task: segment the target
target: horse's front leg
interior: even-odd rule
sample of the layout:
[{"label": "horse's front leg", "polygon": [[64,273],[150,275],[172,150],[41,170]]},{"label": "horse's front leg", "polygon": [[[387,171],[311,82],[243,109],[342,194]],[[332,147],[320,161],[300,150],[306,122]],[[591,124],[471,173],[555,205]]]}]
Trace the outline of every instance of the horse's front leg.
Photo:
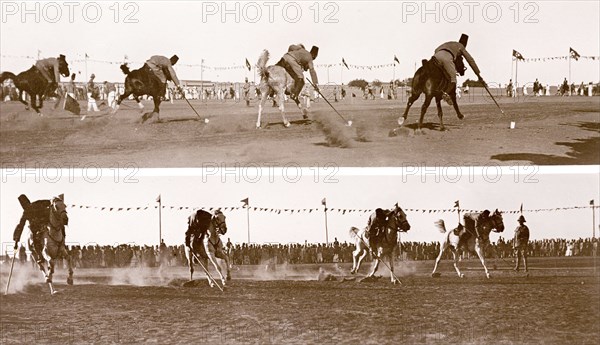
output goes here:
[{"label": "horse's front leg", "polygon": [[71,256],[65,247],[63,245],[63,256],[67,263],[68,275],[67,280],[67,284],[69,285],[73,285],[73,265]]},{"label": "horse's front leg", "polygon": [[354,252],[353,253],[353,267],[350,273],[353,274],[357,273],[360,267],[361,263],[363,259],[366,255],[367,251],[363,249],[359,246],[358,245]]},{"label": "horse's front leg", "polygon": [[436,105],[438,113],[438,117],[440,121],[440,129],[441,131],[445,131],[445,127],[443,121],[443,112],[441,104],[442,97],[438,95],[436,95],[435,98]]},{"label": "horse's front leg", "polygon": [[464,120],[464,116],[460,111],[460,110],[458,106],[458,103],[456,99],[456,91],[452,91],[449,95],[453,103],[453,107],[457,115],[458,119],[462,120],[463,118]]},{"label": "horse's front leg", "polygon": [[398,124],[402,127],[404,123],[407,118],[409,110],[415,101],[419,98],[420,94],[420,92],[418,93],[414,92],[416,93],[411,93],[411,95],[408,100],[406,108],[404,112],[403,116],[398,119]]},{"label": "horse's front leg", "polygon": [[231,280],[230,269],[229,259],[227,254],[223,251],[225,250],[222,250],[217,253],[217,258],[224,260],[226,264],[226,272],[227,272],[226,276],[226,280],[229,281]]},{"label": "horse's front leg", "polygon": [[440,247],[440,252],[437,257],[435,261],[434,267],[432,273],[431,272],[432,277],[435,277],[436,275],[436,271],[440,261],[446,248],[446,244],[444,242]]},{"label": "horse's front leg", "polygon": [[453,255],[453,264],[455,269],[457,273],[460,278],[464,278],[464,274],[461,273],[458,267],[459,255],[456,248],[451,248]]},{"label": "horse's front leg", "polygon": [[394,252],[392,251],[389,256],[390,269],[390,273],[391,283],[393,284],[397,284],[399,281],[396,280],[396,277],[394,273]]},{"label": "horse's front leg", "polygon": [[486,268],[484,253],[482,246],[478,239],[476,241],[475,247],[475,251],[479,258],[482,264],[487,278],[490,278],[490,276],[487,266]]},{"label": "horse's front leg", "polygon": [[375,258],[374,264],[373,265],[372,270],[368,276],[366,277],[373,277],[377,270],[380,262],[380,255],[376,255]]},{"label": "horse's front leg", "polygon": [[[218,262],[216,257],[216,253],[210,253],[207,249],[207,254],[208,258],[219,275],[220,278],[223,285],[224,286],[226,282],[225,278],[222,273],[221,270],[221,268]],[[208,265],[206,268],[208,269]]]},{"label": "horse's front leg", "polygon": [[190,277],[190,281],[194,280],[193,279],[194,268],[193,267],[193,256],[190,248],[186,246],[185,249],[185,254],[188,261]]}]

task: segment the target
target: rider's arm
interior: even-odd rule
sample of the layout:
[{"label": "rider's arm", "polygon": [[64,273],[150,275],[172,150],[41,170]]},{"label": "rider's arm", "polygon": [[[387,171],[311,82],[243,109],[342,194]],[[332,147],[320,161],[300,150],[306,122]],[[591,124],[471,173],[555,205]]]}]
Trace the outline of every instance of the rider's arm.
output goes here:
[{"label": "rider's arm", "polygon": [[311,80],[314,85],[318,87],[318,79],[315,68],[314,67],[313,61],[309,61],[308,66],[309,72],[310,70]]},{"label": "rider's arm", "polygon": [[61,81],[60,80],[59,63],[57,59],[55,59],[53,63],[53,68],[55,77],[55,81],[57,84]]},{"label": "rider's arm", "polygon": [[24,213],[20,220],[19,224],[16,227],[13,234],[13,240],[16,242],[20,241],[21,235],[23,231],[25,224],[27,220]]},{"label": "rider's arm", "polygon": [[474,73],[478,76],[480,75],[480,71],[477,65],[472,57],[467,51],[466,49],[461,49],[461,51],[463,55],[472,69]]},{"label": "rider's arm", "polygon": [[174,83],[176,86],[180,86],[180,82],[176,75],[175,71],[171,65],[168,66],[168,71],[171,79]]}]

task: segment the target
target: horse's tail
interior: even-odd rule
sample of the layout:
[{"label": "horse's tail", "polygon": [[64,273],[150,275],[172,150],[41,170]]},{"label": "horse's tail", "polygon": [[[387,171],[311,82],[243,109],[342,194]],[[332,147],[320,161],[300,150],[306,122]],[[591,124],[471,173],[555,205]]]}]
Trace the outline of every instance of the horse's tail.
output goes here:
[{"label": "horse's tail", "polygon": [[10,79],[14,81],[16,77],[16,75],[11,72],[2,72],[0,75],[0,83],[3,83],[5,80]]},{"label": "horse's tail", "polygon": [[352,240],[354,240],[359,237],[359,234],[358,234],[360,230],[359,229],[355,227],[351,227],[349,231],[349,235]]},{"label": "horse's tail", "polygon": [[268,50],[265,49],[261,54],[256,65],[257,68],[261,79],[267,79],[269,76],[268,70],[266,66],[268,60],[270,55],[268,51]]},{"label": "horse's tail", "polygon": [[130,70],[127,64],[125,63],[120,66],[120,68],[125,75],[128,75],[130,72]]},{"label": "horse's tail", "polygon": [[446,231],[445,223],[443,219],[437,220],[439,221],[434,222],[435,225],[441,233],[446,233],[447,229]]}]

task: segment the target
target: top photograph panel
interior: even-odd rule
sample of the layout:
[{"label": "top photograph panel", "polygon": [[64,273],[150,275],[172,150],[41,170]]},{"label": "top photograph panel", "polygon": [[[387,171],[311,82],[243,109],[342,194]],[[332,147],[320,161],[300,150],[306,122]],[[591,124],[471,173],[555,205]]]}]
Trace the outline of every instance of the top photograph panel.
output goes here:
[{"label": "top photograph panel", "polygon": [[600,165],[600,3],[593,1],[378,2],[374,1],[204,2],[33,2],[1,1],[1,41],[0,162],[3,167],[125,167],[133,165],[142,168],[228,166],[316,166],[373,167],[495,165]]}]

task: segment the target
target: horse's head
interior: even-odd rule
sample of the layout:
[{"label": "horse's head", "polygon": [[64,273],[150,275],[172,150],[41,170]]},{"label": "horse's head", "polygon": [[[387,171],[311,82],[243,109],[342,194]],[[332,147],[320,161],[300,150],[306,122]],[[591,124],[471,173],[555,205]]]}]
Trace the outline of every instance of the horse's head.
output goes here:
[{"label": "horse's head", "polygon": [[488,217],[491,230],[492,230],[499,233],[499,232],[503,232],[504,230],[503,218],[501,213],[497,208],[492,215]]},{"label": "horse's head", "polygon": [[58,58],[59,68],[59,73],[64,77],[69,77],[70,75],[70,73],[67,61],[65,56],[61,54]]},{"label": "horse's head", "polygon": [[226,216],[219,210],[215,210],[212,219],[213,225],[214,225],[217,232],[222,235],[226,234],[227,230],[226,220]]},{"label": "horse's head", "polygon": [[58,228],[62,229],[66,225],[68,225],[68,217],[65,203],[64,202],[64,197],[62,194],[57,197],[52,198],[50,208],[50,223],[54,228]]},{"label": "horse's head", "polygon": [[408,231],[411,227],[407,219],[405,212],[396,204],[394,208],[387,215],[388,219],[388,223],[391,227],[397,231],[404,232]]}]

